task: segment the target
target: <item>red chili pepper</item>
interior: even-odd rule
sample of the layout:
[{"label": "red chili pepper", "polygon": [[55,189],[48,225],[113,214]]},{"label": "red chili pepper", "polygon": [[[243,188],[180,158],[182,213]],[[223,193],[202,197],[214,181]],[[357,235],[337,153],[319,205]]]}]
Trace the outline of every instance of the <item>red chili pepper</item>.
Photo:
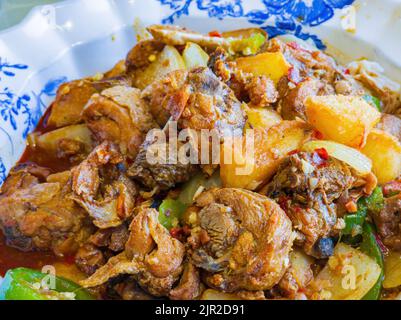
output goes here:
[{"label": "red chili pepper", "polygon": [[321,158],[324,160],[328,160],[329,159],[329,155],[326,149],[324,148],[318,148],[316,149],[315,150],[315,151],[319,156]]},{"label": "red chili pepper", "polygon": [[315,152],[313,152],[312,159],[313,163],[319,168],[324,167],[328,165],[327,159],[324,159],[322,156],[321,157],[315,149]]},{"label": "red chili pepper", "polygon": [[388,248],[384,245],[380,237],[376,232],[374,235],[377,243],[380,248],[380,249],[384,255],[387,255],[389,252]]},{"label": "red chili pepper", "polygon": [[347,67],[344,71],[344,74],[349,75],[350,73],[350,71]]},{"label": "red chili pepper", "polygon": [[288,155],[293,155],[299,153],[299,151],[300,150],[296,149],[294,150],[293,150],[289,152],[288,151]]},{"label": "red chili pepper", "polygon": [[305,52],[312,54],[315,53],[311,51],[302,47],[300,44],[294,41],[291,42],[287,43],[287,47],[288,46],[293,49],[296,50],[302,51]]},{"label": "red chili pepper", "polygon": [[289,197],[285,196],[284,197],[283,195],[279,197],[278,202],[278,203],[283,210],[287,212],[288,210],[288,202],[290,199]]},{"label": "red chili pepper", "polygon": [[222,37],[221,33],[216,30],[212,30],[214,31],[209,32],[209,36],[214,37],[220,37],[220,38]]},{"label": "red chili pepper", "polygon": [[174,228],[170,229],[170,234],[172,237],[177,239],[180,240],[181,236],[182,238],[183,232],[182,228],[178,227],[172,227]]},{"label": "red chili pepper", "polygon": [[386,183],[383,187],[383,193],[385,197],[397,194],[401,192],[401,181],[397,180]]},{"label": "red chili pepper", "polygon": [[295,212],[299,214],[300,213],[302,212],[302,208],[299,206],[295,206],[294,208]]},{"label": "red chili pepper", "polygon": [[63,258],[65,259],[63,259],[65,263],[71,265],[75,264],[75,255],[68,255]]},{"label": "red chili pepper", "polygon": [[315,129],[314,129],[312,133],[312,138],[317,140],[321,140],[325,138],[324,137],[323,133],[322,133],[319,131]]}]

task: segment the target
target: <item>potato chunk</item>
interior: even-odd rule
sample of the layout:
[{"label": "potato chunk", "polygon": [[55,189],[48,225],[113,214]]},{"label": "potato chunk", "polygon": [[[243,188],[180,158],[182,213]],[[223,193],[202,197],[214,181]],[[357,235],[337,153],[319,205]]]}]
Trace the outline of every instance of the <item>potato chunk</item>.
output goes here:
[{"label": "potato chunk", "polygon": [[369,158],[372,160],[372,171],[376,176],[380,184],[386,183],[395,179],[401,174],[401,145],[397,138],[381,130],[373,129],[367,138],[366,144],[361,151]]},{"label": "potato chunk", "polygon": [[385,257],[384,264],[384,273],[385,277],[383,283],[383,287],[387,289],[395,288],[401,286],[401,252],[397,251],[392,251]]},{"label": "potato chunk", "polygon": [[359,300],[363,298],[375,284],[380,276],[381,270],[380,266],[370,257],[363,253],[359,250],[355,249],[350,246],[340,242],[335,248],[334,255],[330,257],[326,265],[318,275],[314,282],[315,285],[322,284],[323,287],[316,298],[335,300]]},{"label": "potato chunk", "polygon": [[190,70],[190,69],[201,66],[202,67],[207,67],[207,65],[209,58],[208,54],[197,44],[189,42],[186,46],[182,54],[186,67]]},{"label": "potato chunk", "polygon": [[275,110],[267,108],[246,108],[246,114],[248,119],[246,124],[246,128],[262,128],[267,129],[281,122],[282,118]]},{"label": "potato chunk", "polygon": [[[170,46],[165,46],[163,50],[155,59],[145,70],[137,69],[134,75],[134,83],[139,89],[143,89],[157,79],[162,77],[172,71],[186,68],[185,64],[183,59],[179,53],[174,47]],[[151,59],[151,57],[148,58]]]},{"label": "potato chunk", "polygon": [[[239,141],[234,141],[231,145],[227,144],[223,144],[220,168],[220,176],[224,187],[229,187],[244,188],[250,190],[254,190],[267,181],[273,176],[282,160],[292,151],[300,148],[304,143],[310,139],[312,130],[309,125],[303,121],[283,121],[267,130],[260,128],[252,129],[254,138],[253,149],[251,152],[246,152],[246,138],[242,142],[242,149],[238,145]],[[232,163],[230,164],[223,158],[225,154],[234,154]]]},{"label": "potato chunk", "polygon": [[328,96],[310,96],[306,98],[305,103],[307,120],[319,131],[323,134],[325,139],[335,141],[352,147],[359,148],[364,146],[367,137],[372,128],[380,121],[380,113],[363,99],[359,97],[336,95],[330,95]]},{"label": "potato chunk", "polygon": [[54,130],[43,134],[42,135],[35,133],[30,134],[28,138],[28,142],[31,147],[38,147],[41,149],[51,153],[56,154],[60,143],[63,140],[67,140],[79,142],[83,147],[84,145],[85,152],[89,152],[91,150],[92,144],[91,132],[85,124],[80,124],[76,125],[73,125]]},{"label": "potato chunk", "polygon": [[259,76],[264,75],[269,77],[276,85],[280,78],[288,74],[288,72],[291,66],[286,60],[284,56],[281,52],[263,52],[265,53],[258,54],[254,56],[244,57],[238,58],[236,61],[239,69],[245,72],[255,74],[253,75]]}]

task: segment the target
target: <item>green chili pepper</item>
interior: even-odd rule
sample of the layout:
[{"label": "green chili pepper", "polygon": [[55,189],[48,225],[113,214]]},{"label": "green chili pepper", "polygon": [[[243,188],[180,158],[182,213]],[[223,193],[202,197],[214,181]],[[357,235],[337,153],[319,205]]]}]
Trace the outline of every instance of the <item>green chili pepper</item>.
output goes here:
[{"label": "green chili pepper", "polygon": [[373,191],[372,193],[369,197],[365,197],[361,198],[360,203],[365,206],[370,213],[375,213],[380,212],[384,205],[384,198],[382,190],[380,187],[376,187]]},{"label": "green chili pepper", "polygon": [[241,52],[246,55],[255,54],[258,52],[262,45],[266,42],[266,38],[263,34],[259,33],[256,33],[247,38],[241,39],[233,39],[231,42],[231,49],[235,52]]},{"label": "green chili pepper", "polygon": [[182,190],[178,198],[178,200],[185,204],[189,206],[193,203],[195,194],[198,192],[199,188],[202,188],[206,189],[214,187],[221,187],[222,183],[221,184],[220,174],[218,170],[210,177],[206,177],[203,173],[199,173],[195,175],[192,179],[183,185]]},{"label": "green chili pepper", "polygon": [[377,98],[373,96],[369,95],[364,95],[362,98],[367,102],[377,109],[378,111],[382,112],[382,110],[381,101]]},{"label": "green chili pepper", "polygon": [[[56,288],[44,288],[42,283],[46,281],[47,277],[51,277],[52,275],[26,268],[17,268],[15,269],[8,270],[0,285],[0,300],[68,300],[72,299],[79,300],[94,300],[94,298],[83,288],[71,281],[60,277],[55,277],[54,282]],[[75,295],[66,295],[69,293]]]},{"label": "green chili pepper", "polygon": [[360,247],[360,250],[369,256],[375,259],[378,264],[381,268],[382,271],[378,280],[368,293],[363,297],[363,300],[378,300],[380,297],[384,275],[383,271],[384,269],[384,264],[383,255],[379,245],[378,244],[376,239],[374,227],[370,223],[365,223],[363,227],[362,240]]},{"label": "green chili pepper", "polygon": [[159,208],[159,221],[163,226],[169,230],[174,227],[178,225],[181,218],[187,207],[187,206],[178,200],[172,199],[166,199],[162,201],[162,202]]},{"label": "green chili pepper", "polygon": [[216,171],[211,177],[207,177],[201,173],[197,174],[189,181],[182,186],[182,191],[177,199],[167,199],[163,200],[159,207],[159,222],[165,227],[170,230],[172,228],[178,225],[183,214],[187,208],[189,206],[193,203],[195,194],[201,190],[208,189],[213,187],[217,187],[221,186],[221,183],[219,171]]},{"label": "green chili pepper", "polygon": [[375,188],[370,196],[361,198],[357,203],[358,209],[356,213],[346,215],[344,218],[345,223],[345,227],[342,231],[342,235],[349,235],[353,237],[357,235],[362,234],[363,230],[363,226],[368,212],[373,213],[373,214],[379,212],[382,208],[384,204],[384,199],[382,191],[380,187]]}]

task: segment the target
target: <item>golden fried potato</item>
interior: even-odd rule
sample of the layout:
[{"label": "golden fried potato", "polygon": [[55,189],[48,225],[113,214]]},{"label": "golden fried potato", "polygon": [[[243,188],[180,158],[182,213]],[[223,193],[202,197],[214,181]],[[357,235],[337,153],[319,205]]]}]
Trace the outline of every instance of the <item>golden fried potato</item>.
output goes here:
[{"label": "golden fried potato", "polygon": [[322,289],[317,296],[322,299],[343,300],[359,300],[364,297],[367,292],[374,286],[380,276],[381,270],[380,266],[376,263],[374,259],[361,252],[361,251],[343,243],[339,243],[334,250],[334,255],[330,257],[326,265],[317,276],[314,283],[323,285]]},{"label": "golden fried potato", "polygon": [[73,125],[54,130],[43,134],[33,133],[28,136],[28,142],[31,147],[39,147],[39,148],[55,155],[56,156],[59,145],[62,140],[67,140],[74,141],[78,142],[84,147],[85,151],[89,153],[92,147],[92,143],[91,132],[85,124],[80,124],[76,125]]},{"label": "golden fried potato", "polygon": [[291,66],[286,60],[282,52],[263,52],[265,53],[258,54],[254,56],[244,57],[239,58],[236,60],[238,68],[245,72],[254,74],[255,76],[259,76],[264,75],[269,77],[276,85],[280,78],[288,74],[288,72]]},{"label": "golden fried potato", "polygon": [[139,69],[134,72],[133,81],[135,85],[140,89],[143,89],[157,79],[162,77],[172,71],[182,69],[186,69],[184,61],[180,54],[175,47],[169,46],[165,46],[163,50],[158,56],[152,55],[148,58],[151,60],[156,59],[152,63],[143,70]]},{"label": "golden fried potato", "polygon": [[383,287],[387,289],[394,288],[401,286],[401,252],[397,251],[392,251],[385,257],[384,264],[384,275],[385,275],[383,283]]},{"label": "golden fried potato", "polygon": [[401,145],[397,138],[381,130],[373,129],[370,133],[367,138],[366,144],[361,151],[369,158],[372,160],[372,172],[376,175],[379,184],[386,183],[395,179],[401,174]]},{"label": "golden fried potato", "polygon": [[305,99],[306,115],[307,121],[323,134],[325,139],[335,141],[352,147],[359,148],[363,147],[366,141],[366,138],[374,126],[379,122],[381,115],[378,111],[361,97],[337,95],[330,95],[328,96],[310,96]]},{"label": "golden fried potato", "polygon": [[186,67],[190,70],[190,69],[201,66],[202,67],[207,67],[208,59],[209,61],[209,56],[197,43],[188,42],[182,54]]},{"label": "golden fried potato", "polygon": [[267,129],[281,122],[282,118],[275,110],[267,108],[246,108],[246,114],[248,119],[246,124],[246,128],[262,128]]},{"label": "golden fried potato", "polygon": [[[220,176],[224,187],[229,187],[244,188],[250,190],[254,190],[261,185],[266,182],[273,176],[282,160],[287,156],[289,152],[299,149],[304,143],[310,139],[312,131],[311,127],[303,121],[283,121],[267,130],[258,128],[252,130],[254,138],[253,148],[246,152],[246,138],[242,141],[236,140],[231,144],[225,143],[222,148],[221,153]],[[228,163],[224,156],[234,154],[232,164]],[[242,148],[237,146],[241,143]]]}]

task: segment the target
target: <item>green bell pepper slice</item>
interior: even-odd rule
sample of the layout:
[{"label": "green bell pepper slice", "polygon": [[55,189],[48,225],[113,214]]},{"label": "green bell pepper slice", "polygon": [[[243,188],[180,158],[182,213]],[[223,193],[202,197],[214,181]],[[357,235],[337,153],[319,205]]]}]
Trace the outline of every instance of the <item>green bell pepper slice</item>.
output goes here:
[{"label": "green bell pepper slice", "polygon": [[[88,291],[71,281],[61,277],[55,277],[55,289],[41,289],[40,286],[44,278],[51,275],[35,270],[26,268],[18,268],[14,269],[8,270],[5,276],[1,281],[0,286],[0,300],[82,300],[95,300]],[[69,296],[65,293],[73,293],[74,295]]]},{"label": "green bell pepper slice", "polygon": [[363,227],[362,240],[360,247],[360,250],[369,256],[375,259],[378,264],[381,268],[382,271],[378,280],[368,293],[361,300],[378,300],[380,297],[382,288],[382,284],[384,279],[384,261],[382,252],[378,243],[377,242],[375,234],[374,226],[366,222]]},{"label": "green bell pepper slice", "polygon": [[373,96],[365,94],[362,98],[367,102],[377,109],[379,112],[383,112],[382,111],[381,101],[377,98]]},{"label": "green bell pepper slice", "polygon": [[345,227],[342,231],[342,235],[349,235],[353,237],[363,233],[363,226],[368,212],[375,213],[379,212],[382,208],[384,204],[384,198],[381,187],[376,187],[370,196],[359,199],[358,204],[358,209],[356,213],[346,215],[344,218],[345,223]]},{"label": "green bell pepper slice", "polygon": [[187,207],[185,204],[178,200],[168,198],[163,200],[159,208],[159,221],[163,226],[169,230],[174,227],[177,227],[181,218]]}]

